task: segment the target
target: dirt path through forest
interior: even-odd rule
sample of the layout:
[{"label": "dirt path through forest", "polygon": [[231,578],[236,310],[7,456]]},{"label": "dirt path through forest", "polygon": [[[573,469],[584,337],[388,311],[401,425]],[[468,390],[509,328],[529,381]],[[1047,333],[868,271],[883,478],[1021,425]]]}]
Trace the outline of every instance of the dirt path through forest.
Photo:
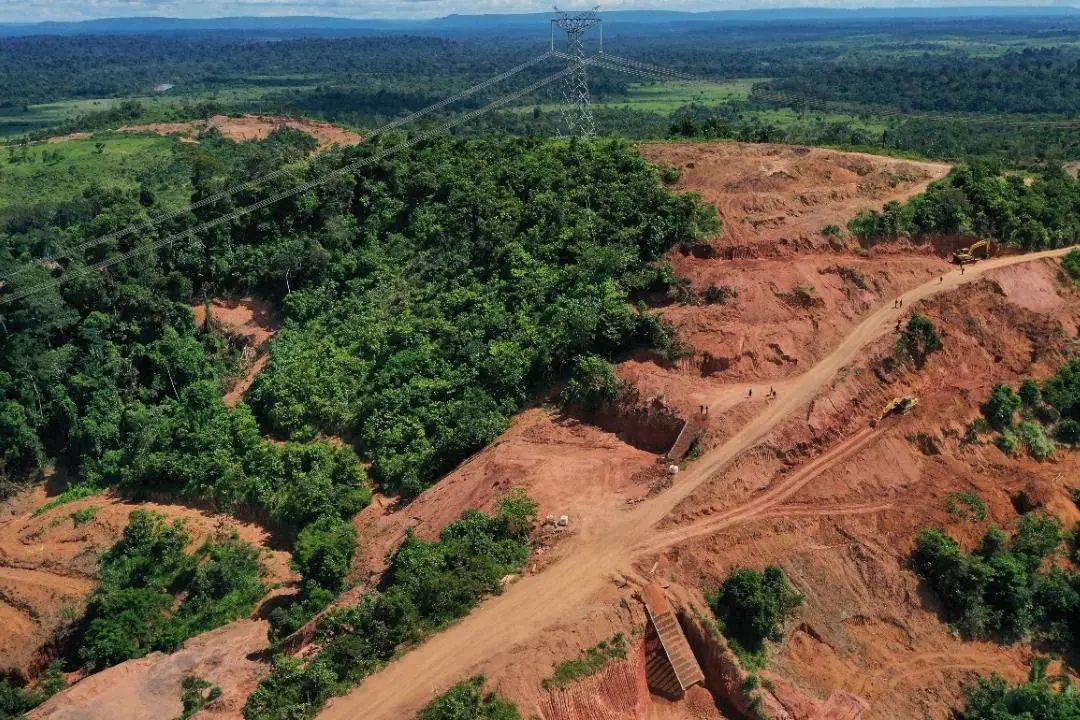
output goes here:
[{"label": "dirt path through forest", "polygon": [[[631,564],[637,555],[701,532],[715,532],[717,522],[737,523],[774,509],[844,453],[855,452],[873,433],[866,429],[844,441],[841,445],[722,518],[711,517],[670,530],[659,531],[655,525],[741,453],[751,448],[791,415],[810,403],[841,369],[850,364],[868,345],[892,332],[897,319],[907,319],[908,311],[899,312],[886,302],[852,331],[834,351],[803,375],[786,384],[779,397],[725,443],[709,451],[678,477],[674,487],[630,510],[610,509],[566,540],[562,558],[539,574],[526,576],[458,622],[407,653],[371,677],[346,696],[332,700],[320,717],[327,719],[399,720],[411,717],[440,692],[482,670],[484,662],[528,640],[557,623],[573,620],[604,585],[622,577],[636,577]],[[962,273],[957,269],[901,295],[907,308],[937,293],[953,290],[999,268],[1065,255],[1066,249],[986,260]]]}]

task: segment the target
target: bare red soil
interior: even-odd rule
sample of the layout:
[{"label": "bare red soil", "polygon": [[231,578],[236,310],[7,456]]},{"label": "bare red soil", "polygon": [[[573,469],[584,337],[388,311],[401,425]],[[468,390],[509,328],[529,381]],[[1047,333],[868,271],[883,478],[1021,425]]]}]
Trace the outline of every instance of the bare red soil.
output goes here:
[{"label": "bare red soil", "polygon": [[[635,507],[601,505],[556,547],[554,562],[537,574],[528,574],[467,617],[369,679],[350,695],[329,705],[323,717],[348,717],[360,706],[372,718],[404,717],[430,699],[429,693],[481,670],[527,710],[537,699],[536,684],[544,673],[522,658],[571,657],[606,635],[595,630],[606,609],[630,603],[627,593],[650,577],[673,578],[694,589],[714,584],[734,565],[779,561],[809,599],[790,648],[805,647],[808,638],[827,646],[841,659],[830,672],[825,648],[805,653],[806,663],[825,658],[812,668],[802,665],[786,644],[775,650],[771,670],[812,717],[945,717],[958,700],[961,682],[972,678],[968,665],[994,666],[1011,678],[1025,673],[1029,650],[964,643],[952,636],[934,610],[933,601],[905,565],[915,533],[930,523],[949,525],[946,494],[981,482],[993,517],[1006,522],[1014,516],[1002,467],[1028,482],[1031,474],[1057,483],[1052,508],[1060,508],[1063,481],[1054,466],[1004,458],[995,448],[957,448],[954,462],[941,450],[929,456],[905,424],[930,416],[944,445],[943,414],[958,426],[972,418],[997,374],[1044,374],[1057,364],[1066,336],[1060,328],[1080,310],[1074,290],[1059,282],[1055,290],[1060,302],[1049,316],[1013,304],[996,283],[981,278],[993,271],[1022,286],[1057,281],[1056,262],[1030,257],[1001,258],[907,291],[905,306],[938,296],[925,310],[946,330],[946,348],[920,373],[901,374],[885,388],[872,370],[872,359],[892,351],[892,322],[901,313],[883,302],[818,364],[805,370],[776,400],[744,399],[737,424],[713,417],[720,427],[703,456],[676,477],[673,487]],[[891,396],[913,390],[923,401],[911,418],[889,419],[873,432],[866,428]],[[845,471],[843,463],[877,452],[873,465]],[[970,470],[968,452],[982,453],[996,464]],[[984,334],[968,334],[966,312],[987,326]],[[919,663],[936,654],[945,657],[940,667],[924,671]],[[425,678],[424,687],[403,691],[416,676]],[[878,676],[897,679],[889,690],[874,679]],[[835,446],[835,454],[800,468]],[[972,527],[962,538],[972,540],[983,529]],[[940,462],[944,470],[914,474]],[[1078,461],[1063,450],[1059,463]],[[1031,353],[1034,346],[1046,348],[1045,358]],[[879,628],[898,627],[895,637]]]},{"label": "bare red soil", "polygon": [[196,715],[201,720],[240,720],[244,702],[257,683],[256,675],[261,666],[251,655],[268,647],[266,621],[242,620],[189,640],[182,648],[171,654],[154,653],[142,659],[127,662],[90,677],[51,699],[28,714],[28,720],[94,720],[108,718],[123,718],[127,720],[156,720],[179,717],[183,711],[183,682],[186,677],[198,677],[221,689],[221,697]]},{"label": "bare red soil", "polygon": [[258,354],[276,333],[281,325],[275,308],[268,302],[252,298],[219,298],[212,301],[209,305],[201,304],[193,306],[197,327],[205,326],[208,316],[238,345],[243,348],[246,367],[224,398],[225,405],[233,408],[244,396],[254,383],[257,376],[269,363],[270,357],[269,353]]},{"label": "bare red soil", "polygon": [[305,119],[247,114],[239,117],[215,116],[203,121],[149,124],[121,127],[120,132],[150,132],[165,135],[179,135],[192,140],[205,131],[216,130],[231,141],[240,142],[265,139],[278,127],[288,127],[308,134],[318,140],[321,150],[336,145],[357,145],[363,138],[358,134],[327,123]]},{"label": "bare red soil", "polygon": [[756,145],[740,143],[665,143],[641,145],[641,154],[654,163],[676,167],[683,173],[677,188],[699,193],[705,201],[714,204],[725,225],[717,246],[723,248],[741,248],[755,255],[769,256],[816,249],[843,249],[846,244],[839,239],[829,240],[821,231],[830,223],[842,228],[860,210],[879,207],[891,200],[903,200],[923,190],[929,182],[944,176],[951,169],[945,164],[918,162],[817,148],[777,145]]},{"label": "bare red soil", "polygon": [[[32,671],[48,659],[40,655],[57,630],[81,616],[87,598],[97,584],[97,560],[101,553],[119,539],[133,509],[145,509],[183,520],[194,544],[200,544],[209,537],[234,530],[245,540],[263,548],[269,583],[294,579],[287,552],[269,549],[271,537],[260,527],[180,506],[155,503],[132,503],[109,493],[65,504],[35,516],[34,512],[48,501],[44,487],[38,487],[4,504],[9,510],[0,520],[0,616],[5,622],[5,632],[0,635],[0,668],[20,672]],[[78,522],[73,515],[81,510],[94,512],[91,518]]]}]

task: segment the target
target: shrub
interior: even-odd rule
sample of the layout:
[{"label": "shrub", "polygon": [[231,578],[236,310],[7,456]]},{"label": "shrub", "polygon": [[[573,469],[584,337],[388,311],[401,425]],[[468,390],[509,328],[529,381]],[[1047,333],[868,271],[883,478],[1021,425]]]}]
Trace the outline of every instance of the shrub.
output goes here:
[{"label": "shrub", "polygon": [[669,186],[677,184],[681,178],[681,172],[679,168],[672,166],[664,166],[661,171],[661,179],[664,184]]},{"label": "shrub", "polygon": [[1019,389],[1019,395],[1025,407],[1034,409],[1041,403],[1041,393],[1037,384],[1032,379],[1028,378],[1023,381]]},{"label": "shrub", "polygon": [[560,398],[564,407],[579,407],[589,412],[597,410],[605,403],[616,400],[623,384],[616,374],[614,366],[603,358],[593,355],[587,355],[577,358],[572,376],[564,388]]},{"label": "shrub", "polygon": [[1074,249],[1064,256],[1062,263],[1064,268],[1073,281],[1080,284],[1080,249]]},{"label": "shrub", "polygon": [[323,650],[309,661],[280,658],[250,697],[243,713],[246,720],[299,720],[314,717],[328,698],[345,691],[389,660],[399,648],[414,642],[467,614],[486,594],[499,592],[503,576],[518,571],[528,558],[530,547],[520,523],[535,512],[533,501],[518,493],[512,493],[500,506],[500,515],[494,518],[474,510],[465,511],[460,519],[444,528],[437,542],[424,542],[410,533],[391,558],[380,590],[368,592],[354,605],[331,612],[320,620],[315,635]]},{"label": "shrub", "polygon": [[837,236],[841,234],[842,230],[839,225],[833,224],[826,224],[822,230],[822,234],[826,237],[833,237]]},{"label": "shrub", "polygon": [[1045,677],[1045,663],[1037,662],[1033,666],[1028,683],[1011,688],[1006,681],[996,674],[988,678],[981,678],[973,685],[965,687],[965,708],[957,714],[958,720],[1070,720],[1080,716],[1080,693],[1066,681],[1052,682]]},{"label": "shrub", "polygon": [[719,286],[712,284],[704,291],[703,298],[706,304],[726,304],[729,298],[737,297],[737,291],[733,288],[726,286]]},{"label": "shrub", "polygon": [[323,516],[303,529],[298,536],[293,549],[292,565],[303,576],[305,583],[313,583],[324,588],[337,592],[343,589],[346,576],[349,571],[356,545],[355,536],[357,532],[350,521],[331,516]]},{"label": "shrub", "polygon": [[597,673],[612,660],[625,658],[628,650],[625,638],[622,633],[618,633],[609,640],[602,641],[598,644],[582,652],[579,658],[562,662],[555,666],[552,676],[544,680],[542,684],[545,689],[565,687],[579,680]]},{"label": "shrub", "polygon": [[437,698],[417,715],[417,720],[520,720],[521,716],[516,706],[500,699],[493,693],[483,694],[483,688],[485,681],[482,676],[477,676],[468,681],[458,684]]},{"label": "shrub", "polygon": [[996,526],[987,530],[977,553],[964,552],[958,544],[939,530],[924,530],[918,537],[912,565],[939,597],[946,620],[966,636],[977,638],[998,638],[1012,642],[1033,632],[1053,645],[1066,648],[1073,644],[1080,628],[1080,573],[1067,573],[1051,564],[1042,570],[1043,559],[1060,548],[1063,536],[1060,521],[1045,515],[1030,512],[1019,519],[1011,542]]},{"label": "shrub", "polygon": [[203,679],[193,676],[184,677],[182,684],[183,693],[182,697],[183,711],[179,720],[188,720],[208,705],[222,696],[222,689]]},{"label": "shrub", "polygon": [[1073,445],[1080,444],[1080,422],[1072,419],[1065,419],[1058,423],[1054,431],[1055,436],[1058,441],[1066,444]]},{"label": "shrub", "polygon": [[710,606],[721,624],[724,634],[748,652],[755,653],[761,650],[766,639],[777,641],[782,640],[781,625],[794,614],[804,598],[789,587],[782,568],[776,565],[770,565],[761,573],[751,569],[743,568],[734,570],[716,592],[708,596]]},{"label": "shrub", "polygon": [[80,526],[94,519],[98,512],[98,508],[94,507],[86,507],[71,513],[71,518],[76,526]]},{"label": "shrub", "polygon": [[1035,423],[1028,421],[1022,421],[1015,428],[1015,432],[1020,441],[1026,445],[1032,458],[1042,460],[1052,455],[1054,451],[1054,447],[1051,441],[1047,439],[1042,427]]},{"label": "shrub", "polygon": [[909,320],[906,327],[897,342],[897,350],[904,356],[921,366],[932,353],[940,351],[942,347],[942,343],[934,325],[928,318],[916,313]]},{"label": "shrub", "polygon": [[999,432],[1003,432],[1012,426],[1016,412],[1020,410],[1023,404],[1020,396],[1010,387],[1001,383],[996,383],[988,400],[981,409],[989,424]]},{"label": "shrub", "polygon": [[955,517],[973,522],[982,522],[987,516],[986,506],[977,494],[972,492],[958,492],[949,494],[947,509],[949,513]]}]

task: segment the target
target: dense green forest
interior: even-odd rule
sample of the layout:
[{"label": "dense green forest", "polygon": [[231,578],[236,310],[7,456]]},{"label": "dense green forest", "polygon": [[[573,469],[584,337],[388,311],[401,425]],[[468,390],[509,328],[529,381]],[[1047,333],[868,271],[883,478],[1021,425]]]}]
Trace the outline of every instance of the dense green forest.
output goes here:
[{"label": "dense green forest", "polygon": [[1008,172],[1002,163],[988,162],[956,168],[943,180],[933,183],[926,192],[914,197],[906,203],[891,202],[881,211],[863,211],[850,221],[848,227],[859,239],[869,241],[907,236],[919,238],[940,235],[964,235],[988,238],[1029,251],[1063,247],[1080,242],[1080,182],[1057,167],[1028,176]]},{"label": "dense green forest", "polygon": [[[668,93],[670,101],[654,109],[635,101],[665,89],[664,81],[595,67],[590,70],[591,93],[602,109],[597,119],[602,132],[637,138],[683,136],[880,148],[946,158],[994,157],[1027,164],[1080,157],[1076,112],[1080,107],[1078,19],[1062,17],[912,19],[874,24],[863,21],[769,22],[728,24],[709,21],[620,32],[609,37],[608,51],[693,76],[702,92]],[[215,113],[252,111],[310,115],[366,129],[431,104],[546,51],[546,37],[518,30],[498,35],[461,32],[441,36],[277,37],[223,33],[8,38],[0,47],[0,134],[36,136],[114,127],[124,122],[187,119]],[[557,87],[523,98],[513,110],[491,115],[457,132],[554,133],[557,129]],[[471,109],[556,71],[561,61],[550,60],[434,114],[433,123],[459,110]],[[752,89],[709,101],[709,82],[728,87],[733,82]],[[162,82],[174,86],[165,93],[152,90]]]}]

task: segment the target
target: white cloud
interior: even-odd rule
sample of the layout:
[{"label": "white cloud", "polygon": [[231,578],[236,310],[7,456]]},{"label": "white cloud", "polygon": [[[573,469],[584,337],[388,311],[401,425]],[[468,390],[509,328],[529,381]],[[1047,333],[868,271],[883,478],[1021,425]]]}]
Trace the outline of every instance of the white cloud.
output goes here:
[{"label": "white cloud", "polygon": [[[551,10],[551,0],[382,0],[212,0],[0,0],[0,22],[25,22],[47,20],[78,20],[109,17],[152,16],[198,18],[245,15],[256,16],[285,15],[321,15],[357,18],[411,18],[434,17],[455,13],[542,12]],[[1074,5],[1076,0],[602,0],[602,9],[611,10],[635,9],[712,10],[802,6],[825,7],[860,7],[998,5]],[[570,7],[592,4],[573,0],[565,0],[564,4]]]}]

